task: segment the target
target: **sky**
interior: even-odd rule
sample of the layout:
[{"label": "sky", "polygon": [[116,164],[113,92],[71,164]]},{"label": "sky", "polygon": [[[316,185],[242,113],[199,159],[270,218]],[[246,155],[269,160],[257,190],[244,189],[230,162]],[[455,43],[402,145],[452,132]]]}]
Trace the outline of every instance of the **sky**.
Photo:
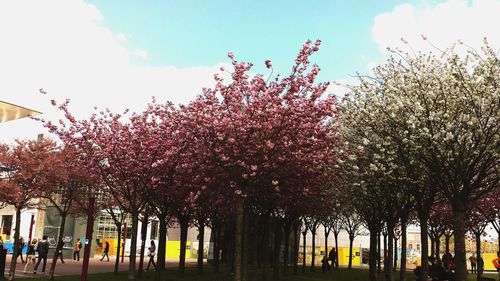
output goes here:
[{"label": "sky", "polygon": [[[297,1],[283,0],[265,1],[193,0],[177,1],[85,0],[0,0],[0,100],[19,104],[43,112],[42,118],[53,120],[60,118],[59,113],[50,106],[49,99],[71,100],[71,108],[80,118],[85,118],[97,107],[120,111],[126,108],[139,112],[154,95],[161,102],[188,103],[205,87],[213,86],[213,74],[219,72],[219,67],[228,65],[227,51],[233,52],[237,59],[254,63],[253,73],[270,74],[264,66],[265,59],[271,59],[276,73],[287,75],[298,51],[306,39],[322,39],[321,50],[310,59],[321,67],[320,81],[354,82],[353,75],[369,73],[371,68],[383,62],[388,55],[386,47],[409,47],[400,40],[403,36],[414,50],[432,50],[428,42],[421,40],[421,34],[425,34],[434,45],[445,48],[460,39],[474,47],[480,47],[485,36],[493,47],[500,47],[500,34],[496,28],[500,25],[500,0],[401,1],[397,0],[331,1]],[[0,124],[0,142],[11,142],[17,138],[34,138],[45,130],[36,120],[24,119]],[[340,96],[346,91],[344,87],[332,86],[328,91]],[[39,92],[40,87],[49,94],[43,96]]]}]

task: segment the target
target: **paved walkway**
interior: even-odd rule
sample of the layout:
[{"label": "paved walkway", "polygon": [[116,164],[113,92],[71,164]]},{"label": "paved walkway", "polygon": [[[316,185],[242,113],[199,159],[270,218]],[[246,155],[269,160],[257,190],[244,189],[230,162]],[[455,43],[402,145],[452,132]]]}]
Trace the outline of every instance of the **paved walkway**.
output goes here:
[{"label": "paved walkway", "polygon": [[[79,262],[71,259],[65,259],[65,263],[63,265],[59,259],[56,268],[56,276],[69,275],[80,275],[82,268],[82,257]],[[110,257],[110,261],[100,261],[100,256],[96,256],[90,259],[89,264],[89,274],[97,273],[114,272],[115,257]],[[33,276],[33,265],[28,265],[26,274],[23,272],[25,264],[21,262],[19,258],[18,259],[16,269],[16,276]],[[120,271],[128,271],[128,257],[125,257],[124,263],[120,263],[119,268]],[[167,259],[167,267],[173,267],[178,265],[178,259]],[[5,270],[5,274],[7,277],[10,266],[11,255],[8,255]],[[186,262],[187,266],[196,264],[196,259],[187,259]],[[52,259],[51,258],[47,260],[46,272],[48,272],[52,263]],[[145,256],[144,265],[144,270],[147,266],[148,258]],[[42,264],[39,265],[38,272],[39,276],[41,272]],[[139,258],[136,258],[137,268],[139,264]]]}]

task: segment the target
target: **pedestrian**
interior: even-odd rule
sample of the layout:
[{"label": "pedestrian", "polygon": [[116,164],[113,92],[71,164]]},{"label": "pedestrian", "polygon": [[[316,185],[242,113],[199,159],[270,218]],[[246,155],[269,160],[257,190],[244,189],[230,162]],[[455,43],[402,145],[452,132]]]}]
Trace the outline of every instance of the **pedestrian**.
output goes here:
[{"label": "pedestrian", "polygon": [[38,260],[34,268],[34,274],[37,274],[37,270],[40,263],[43,259],[42,273],[45,273],[46,266],[48,253],[49,249],[49,244],[47,240],[48,236],[47,235],[43,235],[42,240],[40,240],[37,244],[36,248],[38,253]]},{"label": "pedestrian", "polygon": [[0,248],[3,248],[4,240],[3,242],[3,238],[0,234]]},{"label": "pedestrian", "polygon": [[329,257],[326,255],[324,255],[321,261],[322,265],[322,273],[326,273],[329,269]]},{"label": "pedestrian", "polygon": [[469,258],[471,265],[471,274],[475,274],[477,271],[477,259],[474,253]]},{"label": "pedestrian", "polygon": [[78,238],[74,246],[73,251],[74,249],[73,258],[74,260],[79,261],[80,255],[80,251],[82,247],[82,243],[80,242],[80,238]]},{"label": "pedestrian", "polygon": [[330,251],[328,256],[328,260],[331,261],[331,266],[330,264],[331,269],[333,269],[336,263],[336,257],[337,255],[336,248],[333,247]]},{"label": "pedestrian", "polygon": [[105,244],[103,251],[103,253],[102,257],[100,261],[103,261],[104,257],[106,257],[108,262],[110,261],[108,254],[109,252],[109,248],[110,246],[108,241],[106,241]]},{"label": "pedestrian", "polygon": [[484,261],[482,257],[478,255],[477,260],[477,272],[480,277],[483,273],[484,269]]},{"label": "pedestrian", "polygon": [[496,258],[492,260],[493,264],[497,271],[499,276],[499,280],[500,278],[500,251],[497,252],[497,256]]},{"label": "pedestrian", "polygon": [[24,271],[24,273],[28,272],[26,271],[29,264],[33,265],[36,263],[37,255],[36,256],[37,250],[36,252],[37,244],[37,239],[34,239],[30,242],[32,243],[29,243],[27,251],[26,262],[23,273]]},{"label": "pedestrian", "polygon": [[146,270],[149,270],[151,263],[154,267],[156,271],[157,268],[154,260],[156,249],[155,243],[152,239],[151,242],[149,249],[148,247],[148,252],[149,260],[148,265]]},{"label": "pedestrian", "polygon": [[21,260],[22,263],[26,263],[25,262],[23,258],[23,254],[22,252],[25,246],[25,243],[23,237],[20,237],[18,245],[19,256]]},{"label": "pedestrian", "polygon": [[59,238],[56,250],[59,249],[57,253],[56,261],[58,257],[61,261],[64,265],[65,261],[63,259],[63,250],[64,242],[62,238],[63,237],[59,237]]}]

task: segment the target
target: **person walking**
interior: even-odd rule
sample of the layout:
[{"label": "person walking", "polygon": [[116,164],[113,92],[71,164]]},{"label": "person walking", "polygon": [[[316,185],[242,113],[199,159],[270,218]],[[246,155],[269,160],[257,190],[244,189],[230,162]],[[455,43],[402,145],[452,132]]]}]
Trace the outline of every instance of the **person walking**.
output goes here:
[{"label": "person walking", "polygon": [[20,237],[18,245],[17,244],[19,252],[18,252],[22,263],[26,263],[25,262],[23,258],[23,254],[22,252],[26,244],[23,237]]},{"label": "person walking", "polygon": [[497,256],[496,258],[492,260],[492,262],[498,273],[499,278],[500,280],[500,251],[497,252]]},{"label": "person walking", "polygon": [[43,259],[42,273],[45,273],[46,266],[48,253],[49,251],[49,244],[47,240],[48,236],[47,235],[43,235],[42,240],[40,240],[37,244],[36,249],[38,253],[38,260],[34,268],[34,274],[37,274],[37,270],[40,263]]},{"label": "person walking", "polygon": [[331,263],[330,268],[333,270],[335,266],[336,259],[337,253],[336,254],[336,249],[333,247],[330,251],[328,256],[328,260],[332,262]]},{"label": "person walking", "polygon": [[110,246],[108,241],[106,241],[105,244],[103,251],[103,253],[102,257],[100,261],[103,261],[104,257],[106,257],[108,262],[110,261],[109,257],[108,255]]},{"label": "person walking", "polygon": [[63,250],[64,242],[61,236],[58,241],[57,249],[58,248],[59,248],[56,259],[57,261],[57,258],[60,258],[62,264],[66,263],[65,262],[63,259]]},{"label": "person walking", "polygon": [[37,244],[37,239],[34,239],[30,242],[32,243],[29,243],[27,251],[26,262],[23,273],[24,273],[28,272],[26,271],[29,264],[33,265],[36,263],[37,255],[36,256],[37,250],[36,252]]},{"label": "person walking", "polygon": [[73,251],[74,249],[73,258],[74,260],[79,261],[80,255],[80,251],[82,247],[82,243],[80,242],[80,238],[79,237],[74,245]]},{"label": "person walking", "polygon": [[475,274],[477,270],[477,259],[474,253],[469,258],[471,265],[471,274]]},{"label": "person walking", "polygon": [[154,260],[156,249],[155,243],[152,239],[151,242],[149,249],[148,247],[148,252],[149,260],[148,265],[146,270],[150,270],[149,269],[151,265],[151,263],[154,267],[156,271],[157,268]]}]

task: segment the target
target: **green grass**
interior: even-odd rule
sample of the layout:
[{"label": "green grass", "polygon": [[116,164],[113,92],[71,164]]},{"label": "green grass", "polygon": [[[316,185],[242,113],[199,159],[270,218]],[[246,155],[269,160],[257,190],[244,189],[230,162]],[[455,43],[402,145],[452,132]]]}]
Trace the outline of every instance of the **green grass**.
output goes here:
[{"label": "green grass", "polygon": [[[368,278],[368,271],[363,269],[354,269],[350,270],[344,269],[333,271],[333,277],[330,273],[324,274],[318,268],[316,272],[309,272],[309,267],[304,275],[301,272],[301,268],[299,268],[299,275],[293,275],[291,270],[288,276],[281,276],[280,281],[316,281],[327,280],[350,281],[366,281]],[[207,268],[205,274],[201,275],[197,274],[196,268],[188,268],[183,279],[177,269],[167,269],[165,281],[178,281],[182,280],[197,281],[230,281],[233,279],[231,273],[227,271],[222,272],[217,274],[213,272],[211,268]],[[117,276],[111,273],[91,274],[88,279],[90,281],[123,281],[127,280],[127,272],[120,272]],[[249,281],[258,281],[262,280],[260,270],[249,270]],[[57,281],[79,281],[81,276],[62,276],[54,278]],[[143,278],[138,280],[150,281],[154,280],[154,272],[145,272]],[[17,276],[16,279],[24,281],[38,281],[46,279],[46,277],[30,278],[21,278],[24,276]],[[412,272],[407,272],[407,281],[416,280]],[[498,279],[497,274],[486,274],[487,277]],[[470,275],[468,281],[476,281],[475,276]],[[379,274],[379,280],[385,280],[383,273]],[[395,280],[399,280],[399,273],[395,273]],[[269,269],[269,276],[272,276],[272,269]]]}]

